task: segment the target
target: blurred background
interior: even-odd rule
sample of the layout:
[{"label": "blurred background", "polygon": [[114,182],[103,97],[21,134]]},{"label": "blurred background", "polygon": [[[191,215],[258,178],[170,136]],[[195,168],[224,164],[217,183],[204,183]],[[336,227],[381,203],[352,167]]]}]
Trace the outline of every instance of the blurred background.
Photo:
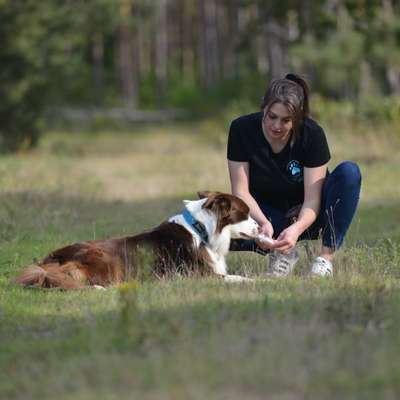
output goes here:
[{"label": "blurred background", "polygon": [[329,120],[346,118],[347,122],[362,119],[368,123],[393,123],[394,129],[400,128],[400,3],[395,0],[285,0],[277,1],[243,0],[31,0],[0,0],[0,147],[3,152],[12,152],[37,145],[41,133],[52,124],[62,121],[104,121],[156,122],[179,118],[202,118],[223,112],[231,107],[237,112],[257,109],[268,81],[292,70],[308,78],[314,97],[314,116]]}]

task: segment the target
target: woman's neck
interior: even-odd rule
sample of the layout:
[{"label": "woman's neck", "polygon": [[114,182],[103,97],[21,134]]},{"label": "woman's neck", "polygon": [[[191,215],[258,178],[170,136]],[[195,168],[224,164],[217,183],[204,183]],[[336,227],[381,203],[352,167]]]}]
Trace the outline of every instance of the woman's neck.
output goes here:
[{"label": "woman's neck", "polygon": [[293,137],[293,133],[291,132],[284,138],[283,139],[275,140],[272,139],[265,130],[263,125],[262,127],[263,133],[267,141],[270,145],[272,150],[275,154],[279,153],[284,149],[287,144]]}]

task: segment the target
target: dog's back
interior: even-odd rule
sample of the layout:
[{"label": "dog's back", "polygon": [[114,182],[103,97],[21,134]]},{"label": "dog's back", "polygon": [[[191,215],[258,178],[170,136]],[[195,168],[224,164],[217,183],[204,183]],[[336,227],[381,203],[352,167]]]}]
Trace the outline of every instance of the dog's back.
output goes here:
[{"label": "dog's back", "polygon": [[21,285],[47,288],[58,287],[66,289],[77,289],[93,285],[106,286],[133,279],[140,279],[150,276],[160,277],[173,273],[193,273],[205,274],[211,272],[209,256],[203,246],[196,248],[190,233],[180,225],[174,223],[166,222],[152,230],[133,236],[82,242],[74,244],[55,250],[41,261],[25,268],[14,281]]}]

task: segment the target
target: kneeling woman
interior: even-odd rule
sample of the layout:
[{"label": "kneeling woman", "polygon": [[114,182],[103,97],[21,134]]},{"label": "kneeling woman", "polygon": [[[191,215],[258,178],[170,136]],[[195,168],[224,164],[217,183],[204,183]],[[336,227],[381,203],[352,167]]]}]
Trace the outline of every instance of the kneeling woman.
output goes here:
[{"label": "kneeling woman", "polygon": [[[287,275],[291,273],[298,258],[296,247],[297,241],[307,239],[313,240],[322,235],[322,247],[319,255],[311,265],[311,274],[323,276],[331,275],[333,271],[332,262],[335,252],[341,245],[357,208],[361,184],[361,176],[358,166],[351,162],[343,162],[329,174],[327,164],[330,159],[330,153],[324,130],[309,116],[308,87],[305,81],[297,75],[289,74],[283,79],[274,80],[267,90],[262,103],[262,111],[237,118],[231,124],[227,151],[232,193],[242,198],[250,208],[250,214],[262,227],[263,234],[275,239],[272,243],[245,241],[233,241],[231,250],[246,250],[264,252],[271,251],[268,273],[275,275]],[[290,218],[290,214],[296,214],[296,218]]]}]

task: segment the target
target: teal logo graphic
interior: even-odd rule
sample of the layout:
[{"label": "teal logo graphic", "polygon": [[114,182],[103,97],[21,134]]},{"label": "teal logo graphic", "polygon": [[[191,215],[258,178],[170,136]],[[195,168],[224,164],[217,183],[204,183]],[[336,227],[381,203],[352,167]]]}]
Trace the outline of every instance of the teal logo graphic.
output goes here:
[{"label": "teal logo graphic", "polygon": [[303,168],[301,164],[296,160],[291,160],[287,165],[287,170],[289,174],[290,179],[295,182],[302,182],[303,180]]}]

